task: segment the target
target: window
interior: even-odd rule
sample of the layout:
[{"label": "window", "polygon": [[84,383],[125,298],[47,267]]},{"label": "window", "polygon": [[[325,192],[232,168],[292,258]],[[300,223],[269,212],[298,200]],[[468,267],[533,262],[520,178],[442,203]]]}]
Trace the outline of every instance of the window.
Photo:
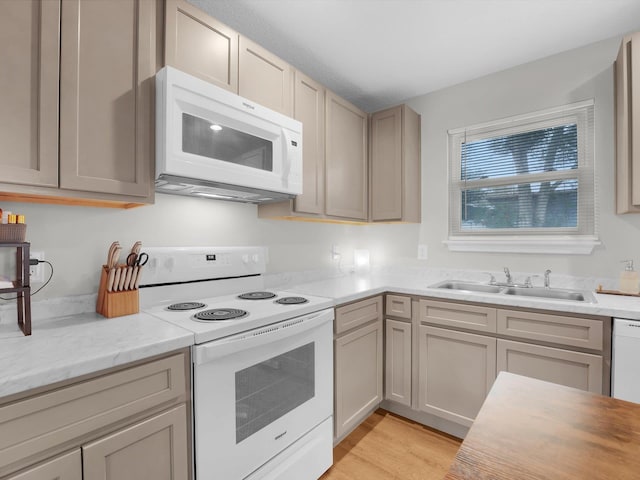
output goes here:
[{"label": "window", "polygon": [[565,253],[590,253],[597,241],[595,222],[593,140],[593,102],[589,101],[449,132],[450,176],[449,180],[450,206],[448,246],[453,250]]}]

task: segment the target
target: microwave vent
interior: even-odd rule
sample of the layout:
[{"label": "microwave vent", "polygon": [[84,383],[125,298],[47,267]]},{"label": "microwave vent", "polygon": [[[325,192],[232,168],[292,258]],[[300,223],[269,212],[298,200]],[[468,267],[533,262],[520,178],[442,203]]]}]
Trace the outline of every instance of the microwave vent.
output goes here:
[{"label": "microwave vent", "polygon": [[164,174],[155,183],[155,188],[157,192],[171,194],[191,196],[213,199],[256,204],[279,202],[292,199],[295,195],[279,192],[269,191],[242,186],[233,185],[216,182],[194,179]]}]

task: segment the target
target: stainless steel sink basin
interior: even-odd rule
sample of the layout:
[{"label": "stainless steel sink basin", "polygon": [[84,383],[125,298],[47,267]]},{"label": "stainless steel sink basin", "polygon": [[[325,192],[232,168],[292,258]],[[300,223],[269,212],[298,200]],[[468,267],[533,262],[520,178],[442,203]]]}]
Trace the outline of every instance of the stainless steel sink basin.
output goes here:
[{"label": "stainless steel sink basin", "polygon": [[431,286],[433,288],[438,288],[462,291],[466,291],[486,293],[498,293],[503,289],[498,286],[471,282],[467,282],[451,280],[452,281],[447,280]]},{"label": "stainless steel sink basin", "polygon": [[576,301],[590,303],[595,303],[595,297],[590,292],[582,291],[560,289],[548,288],[540,288],[534,287],[530,288],[510,287],[503,291],[504,294],[521,296],[536,297],[550,299]]},{"label": "stainless steel sink basin", "polygon": [[471,282],[456,280],[446,280],[430,286],[430,288],[436,288],[464,292],[471,292],[541,298],[552,300],[560,300],[581,302],[588,303],[596,303],[595,297],[592,293],[587,291],[563,289],[535,287],[519,287]]}]

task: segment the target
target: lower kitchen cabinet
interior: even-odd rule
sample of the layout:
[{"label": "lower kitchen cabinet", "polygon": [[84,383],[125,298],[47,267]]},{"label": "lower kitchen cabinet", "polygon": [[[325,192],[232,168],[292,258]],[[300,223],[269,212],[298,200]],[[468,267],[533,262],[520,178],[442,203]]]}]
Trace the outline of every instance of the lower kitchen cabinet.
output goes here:
[{"label": "lower kitchen cabinet", "polygon": [[82,457],[80,449],[76,449],[69,453],[61,455],[17,474],[6,477],[6,480],[83,480],[82,473]]},{"label": "lower kitchen cabinet", "polygon": [[336,309],[336,326],[342,325],[345,318],[350,324],[353,319],[358,318],[356,328],[336,337],[334,350],[335,358],[335,422],[334,439],[342,438],[366,418],[378,405],[382,400],[383,349],[382,308],[381,296]]},{"label": "lower kitchen cabinet", "polygon": [[185,405],[179,406],[87,445],[82,448],[83,456],[83,480],[188,480],[189,460],[187,445],[187,418]]},{"label": "lower kitchen cabinet", "polygon": [[188,350],[181,350],[155,359],[138,362],[92,376],[54,386],[49,390],[29,395],[0,404],[0,480],[190,480],[190,440],[188,434],[190,386],[189,378],[190,362]]},{"label": "lower kitchen cabinet", "polygon": [[471,425],[496,377],[496,339],[492,337],[420,325],[419,332],[419,409],[424,412],[438,416],[465,426]]},{"label": "lower kitchen cabinet", "polygon": [[412,356],[411,343],[411,323],[389,319],[385,319],[385,399],[399,403],[411,407],[411,383],[412,379],[411,360]]},{"label": "lower kitchen cabinet", "polygon": [[575,388],[600,394],[602,393],[603,370],[603,360],[601,356],[525,343],[498,339],[497,344],[497,371],[505,371]]}]

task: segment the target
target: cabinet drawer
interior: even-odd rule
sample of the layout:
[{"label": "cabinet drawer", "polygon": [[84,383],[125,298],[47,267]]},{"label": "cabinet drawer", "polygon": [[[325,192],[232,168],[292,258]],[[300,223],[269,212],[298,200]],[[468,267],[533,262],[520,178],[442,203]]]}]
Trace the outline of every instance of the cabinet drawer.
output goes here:
[{"label": "cabinet drawer", "polygon": [[419,317],[420,321],[445,326],[463,328],[477,331],[495,333],[496,331],[496,309],[473,305],[460,304],[429,300],[419,300]]},{"label": "cabinet drawer", "polygon": [[392,316],[402,318],[411,319],[411,298],[406,296],[392,295],[386,295],[385,315]]},{"label": "cabinet drawer", "polygon": [[374,320],[382,317],[382,297],[375,297],[336,308],[335,334],[339,334],[347,331]]},{"label": "cabinet drawer", "polygon": [[506,310],[498,309],[497,314],[497,330],[499,334],[562,345],[602,351],[603,347],[603,322],[599,320],[519,311]]},{"label": "cabinet drawer", "polygon": [[160,360],[112,373],[65,387],[0,407],[0,465],[7,465],[66,442],[154,407],[171,401],[185,395],[187,385],[185,375],[187,358],[185,352]]}]

